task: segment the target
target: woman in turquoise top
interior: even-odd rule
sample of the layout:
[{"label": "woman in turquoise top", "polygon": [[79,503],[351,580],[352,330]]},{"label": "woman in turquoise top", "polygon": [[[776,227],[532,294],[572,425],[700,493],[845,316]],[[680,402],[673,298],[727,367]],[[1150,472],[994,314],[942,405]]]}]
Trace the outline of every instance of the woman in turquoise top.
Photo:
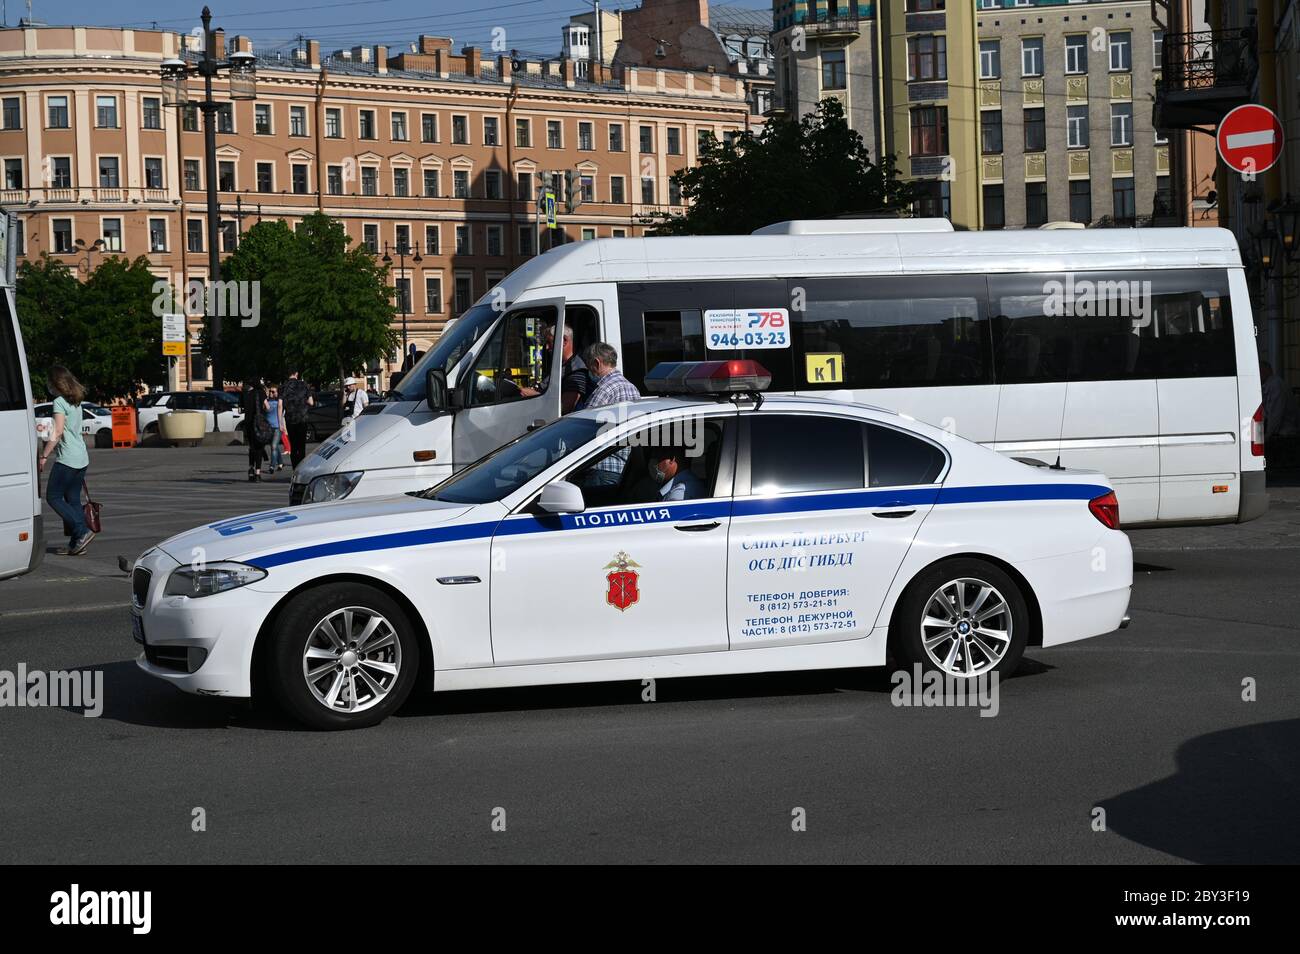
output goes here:
[{"label": "woman in turquoise top", "polygon": [[48,390],[56,397],[53,403],[53,432],[39,459],[39,469],[43,470],[50,459],[54,460],[47,482],[47,502],[63,519],[64,531],[69,537],[69,544],[55,552],[64,555],[81,555],[95,535],[85,524],[81,500],[81,493],[89,463],[89,457],[82,434],[82,403],[86,391],[68,369],[61,366],[52,366],[47,381]]}]

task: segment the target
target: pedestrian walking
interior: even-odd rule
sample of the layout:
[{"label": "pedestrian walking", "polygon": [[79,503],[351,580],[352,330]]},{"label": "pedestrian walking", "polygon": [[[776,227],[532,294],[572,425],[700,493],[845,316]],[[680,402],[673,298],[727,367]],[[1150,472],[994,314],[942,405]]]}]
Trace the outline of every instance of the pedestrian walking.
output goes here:
[{"label": "pedestrian walking", "polygon": [[245,440],[248,447],[249,482],[257,482],[261,480],[262,473],[261,469],[270,435],[266,414],[266,393],[262,379],[258,378],[245,384],[241,397],[244,415]]},{"label": "pedestrian walking", "polygon": [[295,471],[305,456],[305,447],[310,408],[315,406],[315,400],[305,382],[301,380],[298,370],[293,368],[280,390],[285,424],[290,446],[291,468]]},{"label": "pedestrian walking", "polygon": [[42,470],[53,459],[47,483],[47,501],[63,520],[63,529],[68,538],[68,545],[55,551],[61,555],[82,555],[96,534],[86,524],[81,498],[89,463],[89,457],[82,434],[82,402],[85,396],[85,389],[66,367],[56,365],[50,368],[47,380],[48,391],[55,396],[52,409],[53,425],[50,439],[44,446],[38,462],[38,470]]},{"label": "pedestrian walking", "polygon": [[265,412],[267,423],[270,429],[269,456],[269,469],[271,473],[278,473],[283,467],[283,458],[282,435],[285,431],[285,423],[283,415],[283,405],[279,395],[278,387],[271,385],[267,390],[267,395],[265,403]]}]

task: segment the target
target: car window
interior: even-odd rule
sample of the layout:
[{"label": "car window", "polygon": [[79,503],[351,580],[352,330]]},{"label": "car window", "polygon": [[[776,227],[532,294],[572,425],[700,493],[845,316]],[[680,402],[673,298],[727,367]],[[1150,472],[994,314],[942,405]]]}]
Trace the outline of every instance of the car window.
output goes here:
[{"label": "car window", "polygon": [[521,389],[528,387],[542,393],[547,388],[546,369],[543,363],[547,328],[555,322],[553,309],[518,310],[507,316],[478,355],[470,372],[467,404],[482,405],[518,400],[524,397]]},{"label": "car window", "polygon": [[825,491],[865,487],[865,461],[862,424],[857,420],[827,416],[783,414],[759,414],[748,418],[750,430],[749,449],[750,485],[752,494]]},{"label": "car window", "polygon": [[[730,480],[723,488],[718,483],[726,419],[693,417],[670,422],[661,422],[613,441],[599,453],[582,463],[562,478],[581,487],[588,508],[658,502],[662,500],[691,500],[730,495]],[[676,462],[677,473],[669,481],[662,480],[663,464],[657,477],[652,468],[666,453]]]},{"label": "car window", "polygon": [[934,483],[942,472],[946,461],[945,456],[939,448],[924,440],[887,427],[871,424],[868,428],[868,467],[871,487],[901,486]]},{"label": "car window", "polygon": [[415,495],[446,502],[477,504],[500,500],[521,487],[549,467],[587,444],[595,438],[603,424],[597,419],[568,417],[556,420],[507,444],[439,484]]}]

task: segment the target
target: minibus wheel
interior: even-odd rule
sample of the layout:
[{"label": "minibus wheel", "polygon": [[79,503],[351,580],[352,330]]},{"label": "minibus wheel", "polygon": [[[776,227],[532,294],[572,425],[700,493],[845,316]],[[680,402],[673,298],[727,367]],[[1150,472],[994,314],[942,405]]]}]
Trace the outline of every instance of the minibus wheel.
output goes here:
[{"label": "minibus wheel", "polygon": [[338,582],[310,589],[293,596],[276,622],[271,656],[273,693],[287,713],[305,725],[326,730],[357,728],[376,725],[402,705],[415,683],[420,660],[414,628],[399,604],[382,591],[358,582]]},{"label": "minibus wheel", "polygon": [[891,641],[900,662],[963,680],[996,672],[1003,675],[1014,672],[1024,651],[1030,627],[1030,614],[1019,584],[1001,568],[991,562],[974,558],[959,558],[941,562],[922,571],[905,590],[891,624]]}]

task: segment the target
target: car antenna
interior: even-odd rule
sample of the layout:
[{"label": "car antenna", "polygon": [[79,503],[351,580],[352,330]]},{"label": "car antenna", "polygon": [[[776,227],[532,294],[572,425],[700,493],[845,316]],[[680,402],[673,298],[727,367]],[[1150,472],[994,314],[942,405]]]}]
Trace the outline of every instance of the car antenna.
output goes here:
[{"label": "car antenna", "polygon": [[[1065,379],[1065,392],[1063,396],[1062,408],[1058,430],[1058,439],[1056,460],[1050,469],[1061,470],[1067,469],[1061,465],[1061,450],[1063,441],[1064,421],[1068,404],[1068,397],[1070,368],[1067,364]],[[1073,346],[1069,357],[1073,359]],[[1073,345],[1073,338],[1070,343]]]}]

